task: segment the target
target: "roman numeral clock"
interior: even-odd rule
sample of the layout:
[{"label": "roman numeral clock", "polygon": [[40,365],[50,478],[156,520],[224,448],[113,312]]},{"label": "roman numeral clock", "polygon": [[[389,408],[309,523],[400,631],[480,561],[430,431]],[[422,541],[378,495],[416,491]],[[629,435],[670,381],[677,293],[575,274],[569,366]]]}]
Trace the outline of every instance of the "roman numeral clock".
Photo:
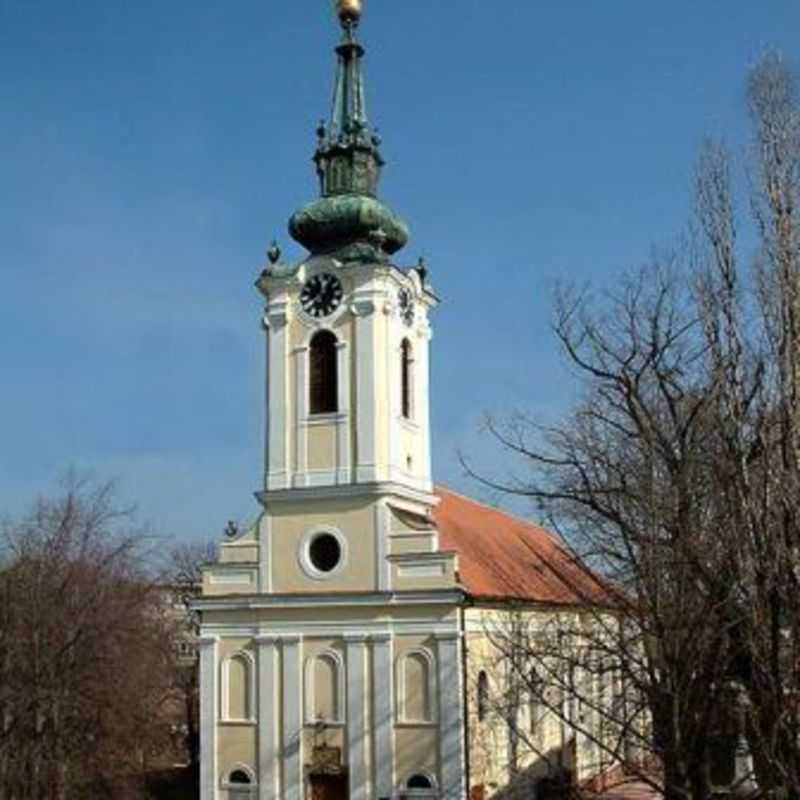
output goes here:
[{"label": "roman numeral clock", "polygon": [[322,273],[309,278],[304,285],[300,297],[301,307],[309,315],[317,319],[327,317],[334,313],[341,304],[343,296],[343,288],[339,279],[334,275],[327,273]]}]

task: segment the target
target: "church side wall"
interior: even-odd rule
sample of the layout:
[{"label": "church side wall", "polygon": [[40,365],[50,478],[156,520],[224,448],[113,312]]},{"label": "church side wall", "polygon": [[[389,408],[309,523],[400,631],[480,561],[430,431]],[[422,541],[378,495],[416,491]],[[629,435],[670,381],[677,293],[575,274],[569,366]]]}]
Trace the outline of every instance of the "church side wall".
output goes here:
[{"label": "church side wall", "polygon": [[[519,689],[518,673],[509,668],[509,654],[514,651],[514,625],[524,625],[527,637],[557,620],[580,619],[575,612],[544,607],[512,612],[487,607],[467,609],[465,613],[468,655],[467,694],[471,787],[483,786],[486,797],[494,795],[505,798],[530,797],[538,780],[565,768],[573,771],[576,781],[583,782],[611,765],[602,762],[592,739],[548,710],[547,705],[563,708],[567,714],[569,699],[556,686],[548,689],[548,704],[542,705],[525,688]],[[572,661],[565,651],[562,666],[554,669],[568,670]],[[592,726],[595,722],[590,714],[581,724]]]}]

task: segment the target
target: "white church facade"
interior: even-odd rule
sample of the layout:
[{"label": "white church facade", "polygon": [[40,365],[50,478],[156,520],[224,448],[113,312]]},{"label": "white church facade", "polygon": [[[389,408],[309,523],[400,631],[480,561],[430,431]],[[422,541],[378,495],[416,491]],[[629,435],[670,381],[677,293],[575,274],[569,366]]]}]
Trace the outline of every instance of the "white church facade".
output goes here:
[{"label": "white church facade", "polygon": [[[512,597],[540,610],[564,605],[563,587],[554,587],[526,561],[530,549],[557,547],[543,530],[434,486],[430,470],[429,351],[436,296],[424,264],[404,269],[393,258],[409,238],[405,223],[377,199],[381,144],[366,118],[361,62],[364,51],[356,36],[361,9],[358,0],[339,0],[342,29],[332,120],[318,129],[317,165],[322,196],[292,216],[290,232],[309,252],[299,263],[285,263],[276,247],[256,285],[266,301],[263,322],[267,344],[267,449],[260,518],[249,530],[232,533],[220,546],[219,561],[205,568],[202,595],[195,604],[201,623],[201,800],[285,800],[410,797],[485,798],[503,786],[503,756],[481,755],[481,745],[490,740],[477,691],[485,612]],[[553,724],[541,734],[568,745],[569,732]],[[582,749],[574,743],[562,750],[573,762]]]}]

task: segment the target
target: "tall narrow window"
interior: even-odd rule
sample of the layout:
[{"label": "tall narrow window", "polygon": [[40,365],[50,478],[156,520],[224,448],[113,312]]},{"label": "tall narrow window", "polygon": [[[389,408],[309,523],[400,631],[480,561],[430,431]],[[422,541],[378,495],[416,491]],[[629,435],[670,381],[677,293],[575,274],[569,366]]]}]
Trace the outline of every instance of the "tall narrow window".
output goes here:
[{"label": "tall narrow window", "polygon": [[310,379],[309,383],[310,399],[310,414],[335,413],[338,409],[337,340],[334,334],[329,331],[318,331],[311,340],[310,349]]},{"label": "tall narrow window", "polygon": [[528,729],[531,734],[536,734],[538,730],[539,706],[538,696],[533,692],[529,692],[528,697]]},{"label": "tall narrow window", "polygon": [[411,343],[408,339],[404,339],[401,346],[401,381],[402,403],[402,414],[404,418],[411,419],[412,415],[412,379],[413,355]]},{"label": "tall narrow window", "polygon": [[479,672],[477,682],[477,713],[479,721],[485,721],[488,712],[489,692],[489,685],[487,673],[483,670]]}]

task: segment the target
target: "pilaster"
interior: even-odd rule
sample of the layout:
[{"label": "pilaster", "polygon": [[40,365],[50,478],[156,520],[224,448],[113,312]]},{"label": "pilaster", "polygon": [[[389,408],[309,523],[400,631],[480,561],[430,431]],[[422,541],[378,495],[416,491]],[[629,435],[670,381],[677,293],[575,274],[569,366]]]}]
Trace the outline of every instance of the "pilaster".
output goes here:
[{"label": "pilaster", "polygon": [[390,517],[387,503],[383,500],[375,504],[374,515],[376,589],[382,592],[390,590],[391,567],[388,557],[388,546],[390,535]]},{"label": "pilaster", "polygon": [[392,796],[395,783],[394,749],[392,639],[389,633],[372,635],[373,669],[373,720],[375,779],[375,797],[386,798]]},{"label": "pilaster", "polygon": [[464,749],[462,707],[462,679],[460,665],[460,652],[461,640],[458,632],[436,634],[437,644],[439,714],[439,736],[441,783],[440,800],[461,800],[465,797],[464,774]]},{"label": "pilaster", "polygon": [[303,800],[303,726],[301,700],[302,671],[301,666],[301,649],[302,637],[298,635],[281,637],[282,645],[283,718],[283,789],[282,800]]},{"label": "pilaster", "polygon": [[427,320],[419,332],[415,360],[415,375],[416,379],[413,390],[418,411],[417,420],[423,437],[422,448],[422,462],[419,466],[419,472],[423,478],[421,488],[425,491],[432,491],[431,443],[430,430],[430,368],[429,364],[432,333],[429,322]]},{"label": "pilaster", "polygon": [[385,353],[383,354],[387,395],[386,399],[388,418],[382,421],[382,434],[387,439],[386,465],[389,478],[403,481],[407,473],[403,457],[401,418],[401,343],[406,331],[399,329],[402,323],[391,314],[392,305],[385,311],[386,339]]},{"label": "pilaster", "polygon": [[279,797],[278,782],[279,773],[278,758],[278,716],[276,712],[279,705],[278,701],[276,667],[276,636],[259,636],[255,639],[258,651],[258,770],[259,800],[275,800]]},{"label": "pilaster", "polygon": [[357,430],[356,477],[357,482],[370,482],[376,480],[377,444],[376,397],[376,360],[375,355],[376,319],[373,289],[357,291],[353,304],[353,310],[356,316],[355,332],[356,348],[356,398],[357,402],[356,421]]},{"label": "pilaster", "polygon": [[201,636],[198,642],[199,651],[200,719],[200,800],[216,800],[217,768],[216,734],[218,685],[217,652],[218,636]]},{"label": "pilaster", "polygon": [[345,634],[347,662],[347,726],[349,765],[350,789],[349,795],[352,800],[372,800],[367,762],[367,747],[368,735],[366,723],[366,634]]},{"label": "pilaster", "polygon": [[308,485],[308,428],[309,406],[308,371],[309,346],[302,346],[294,349],[296,383],[295,388],[295,403],[296,415],[292,424],[296,432],[297,452],[296,456],[297,466],[295,481],[300,477],[303,481],[303,485]]},{"label": "pilaster", "polygon": [[268,338],[268,432],[266,489],[289,488],[290,471],[289,458],[290,453],[289,440],[291,429],[287,415],[290,408],[289,398],[288,369],[289,364],[288,355],[289,338],[288,333],[288,299],[284,299],[271,303],[265,317],[265,322],[269,329]]},{"label": "pilaster", "polygon": [[350,350],[347,341],[340,341],[337,346],[338,398],[338,406],[340,418],[336,428],[336,484],[348,483],[352,480],[351,431],[351,408],[350,380],[351,370],[349,354]]},{"label": "pilaster", "polygon": [[263,594],[270,593],[272,589],[272,519],[269,513],[265,511],[261,516],[259,521],[258,528],[259,560],[259,591]]}]

